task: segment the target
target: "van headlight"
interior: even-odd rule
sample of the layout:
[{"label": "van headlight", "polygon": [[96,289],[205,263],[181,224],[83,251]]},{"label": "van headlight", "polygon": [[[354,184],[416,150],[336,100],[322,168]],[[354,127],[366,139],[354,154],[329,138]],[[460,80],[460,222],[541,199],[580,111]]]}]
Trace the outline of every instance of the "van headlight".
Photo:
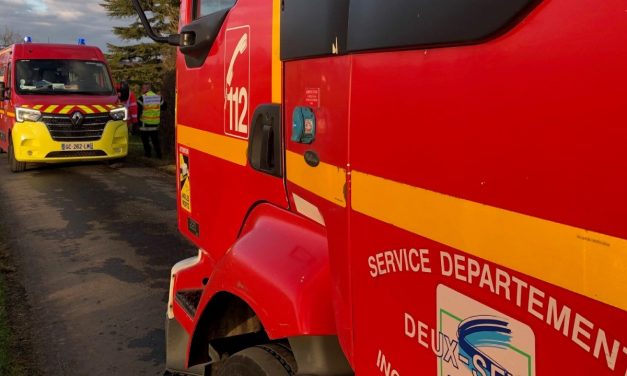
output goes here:
[{"label": "van headlight", "polygon": [[40,120],[41,118],[41,113],[40,111],[31,109],[23,108],[18,107],[17,109],[16,107],[16,119],[18,122],[22,122],[27,121],[36,122]]},{"label": "van headlight", "polygon": [[110,117],[114,120],[119,121],[128,119],[128,113],[126,108],[125,107],[121,107],[110,111]]}]

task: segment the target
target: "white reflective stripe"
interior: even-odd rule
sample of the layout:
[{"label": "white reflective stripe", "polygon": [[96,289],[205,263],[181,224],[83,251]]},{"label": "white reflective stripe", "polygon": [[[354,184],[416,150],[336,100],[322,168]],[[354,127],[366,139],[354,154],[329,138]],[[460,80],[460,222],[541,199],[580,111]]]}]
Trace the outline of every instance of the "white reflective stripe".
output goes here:
[{"label": "white reflective stripe", "polygon": [[167,315],[170,320],[174,318],[173,308],[174,298],[174,283],[175,277],[178,272],[182,270],[190,267],[197,264],[201,261],[202,251],[200,248],[196,257],[189,258],[181,261],[174,265],[171,271],[170,287],[169,292],[169,300],[168,304]]},{"label": "white reflective stripe", "polygon": [[293,197],[296,208],[299,213],[320,224],[325,227],[325,222],[323,217],[318,207],[301,197],[293,193]]},{"label": "white reflective stripe", "polygon": [[149,105],[160,105],[161,103],[161,97],[157,95],[155,96],[144,96],[143,98],[143,102],[144,106]]},{"label": "white reflective stripe", "polygon": [[150,127],[143,127],[143,126],[138,129],[141,131],[151,131],[158,130],[159,127],[158,126]]}]

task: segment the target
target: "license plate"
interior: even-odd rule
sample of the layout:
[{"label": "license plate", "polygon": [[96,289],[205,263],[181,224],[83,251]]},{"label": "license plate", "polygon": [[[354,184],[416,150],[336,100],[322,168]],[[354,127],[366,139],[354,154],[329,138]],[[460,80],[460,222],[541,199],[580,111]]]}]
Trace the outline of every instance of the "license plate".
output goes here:
[{"label": "license plate", "polygon": [[62,143],[61,145],[62,151],[76,151],[93,150],[93,143],[89,142],[90,143]]}]

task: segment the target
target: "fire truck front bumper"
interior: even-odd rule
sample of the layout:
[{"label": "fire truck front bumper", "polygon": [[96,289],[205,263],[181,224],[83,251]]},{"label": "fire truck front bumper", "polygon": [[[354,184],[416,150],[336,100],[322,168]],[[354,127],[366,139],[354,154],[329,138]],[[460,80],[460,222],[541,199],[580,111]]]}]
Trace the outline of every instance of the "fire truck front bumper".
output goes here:
[{"label": "fire truck front bumper", "polygon": [[[94,131],[89,129],[68,131],[58,130],[51,132],[44,122],[24,122],[16,123],[11,132],[12,141],[16,160],[20,162],[53,163],[80,160],[102,160],[124,158],[128,152],[128,130],[126,121],[111,121],[107,122],[103,129]],[[52,133],[56,134],[54,139]]]},{"label": "fire truck front bumper", "polygon": [[[174,312],[174,305],[182,303],[175,297],[177,290],[177,280],[180,273],[185,271],[202,269],[207,258],[205,253],[199,249],[197,256],[183,260],[174,265],[171,271],[171,275],[168,306],[166,316],[166,367],[167,371],[177,374],[196,375],[200,376],[205,375],[205,365],[197,365],[186,369],[187,361],[187,352],[190,339],[190,334],[177,319]],[[195,290],[200,292],[203,290]],[[194,304],[194,311],[196,307]]]}]

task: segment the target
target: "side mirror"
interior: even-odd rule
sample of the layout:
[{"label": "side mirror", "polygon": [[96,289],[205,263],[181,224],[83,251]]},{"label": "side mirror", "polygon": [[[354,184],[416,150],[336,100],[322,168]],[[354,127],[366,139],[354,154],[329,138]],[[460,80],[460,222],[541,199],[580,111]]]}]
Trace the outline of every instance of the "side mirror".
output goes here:
[{"label": "side mirror", "polygon": [[0,100],[4,100],[6,96],[5,97],[6,87],[4,82],[0,82]]},{"label": "side mirror", "polygon": [[226,8],[197,19],[181,29],[180,48],[181,53],[185,54],[186,65],[191,68],[196,68],[203,65],[222,27],[230,8]]},{"label": "side mirror", "polygon": [[138,0],[132,0],[133,5],[139,17],[141,22],[145,29],[149,37],[156,42],[161,43],[167,43],[174,46],[180,46],[180,40],[181,39],[179,34],[175,34],[167,36],[162,36],[155,33],[147,18],[145,13],[142,8]]}]

